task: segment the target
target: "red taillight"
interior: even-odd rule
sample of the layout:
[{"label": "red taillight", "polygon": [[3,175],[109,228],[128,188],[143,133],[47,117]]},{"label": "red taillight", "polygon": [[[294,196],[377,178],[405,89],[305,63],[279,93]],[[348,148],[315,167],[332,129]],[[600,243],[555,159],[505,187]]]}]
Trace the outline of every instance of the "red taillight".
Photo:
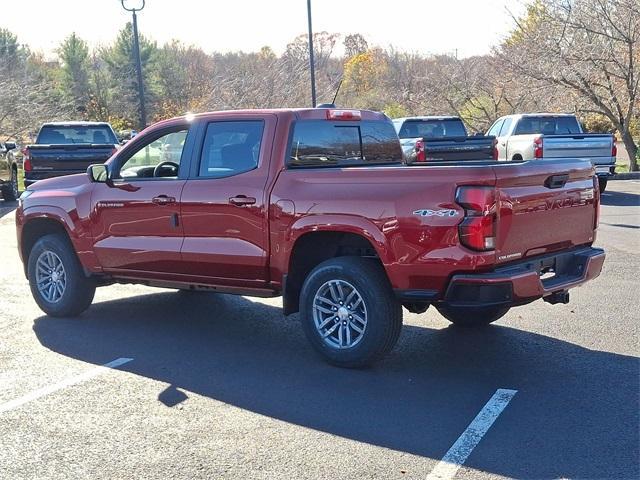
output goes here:
[{"label": "red taillight", "polygon": [[534,140],[534,158],[538,159],[543,158],[543,138],[541,137],[536,137]]},{"label": "red taillight", "polygon": [[460,243],[468,248],[479,251],[486,251],[495,249],[496,231],[496,203],[495,190],[493,187],[473,186],[464,186],[458,188],[456,194],[456,202],[465,209],[465,217],[458,227],[459,233]]},{"label": "red taillight", "polygon": [[498,147],[497,149],[498,140],[494,138],[493,143],[493,160],[498,160],[499,156]]},{"label": "red taillight", "polygon": [[415,146],[415,150],[416,154],[415,159],[416,162],[422,162],[426,161],[426,156],[424,142],[422,139],[420,139],[416,141]]},{"label": "red taillight", "polygon": [[597,175],[593,175],[593,182],[594,188],[593,192],[594,196],[595,211],[594,222],[594,231],[598,229],[599,224],[600,208],[600,196],[599,183]]},{"label": "red taillight", "polygon": [[329,120],[357,120],[357,121],[361,120],[361,112],[358,110],[342,110],[330,109],[326,111],[326,118]]},{"label": "red taillight", "polygon": [[23,168],[25,172],[29,172],[32,171],[32,167],[30,158],[30,154],[29,149],[25,147],[21,151],[23,155]]},{"label": "red taillight", "polygon": [[617,155],[617,146],[614,140],[612,147],[611,156],[615,158]]}]

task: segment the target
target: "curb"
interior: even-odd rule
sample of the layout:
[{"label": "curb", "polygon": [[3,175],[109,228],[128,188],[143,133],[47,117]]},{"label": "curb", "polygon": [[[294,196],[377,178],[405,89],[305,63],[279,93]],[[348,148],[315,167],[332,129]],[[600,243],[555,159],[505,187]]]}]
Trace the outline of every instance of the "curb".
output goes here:
[{"label": "curb", "polygon": [[610,177],[609,176],[609,180],[623,180],[640,179],[640,172],[629,172],[627,173],[622,173],[616,174]]}]

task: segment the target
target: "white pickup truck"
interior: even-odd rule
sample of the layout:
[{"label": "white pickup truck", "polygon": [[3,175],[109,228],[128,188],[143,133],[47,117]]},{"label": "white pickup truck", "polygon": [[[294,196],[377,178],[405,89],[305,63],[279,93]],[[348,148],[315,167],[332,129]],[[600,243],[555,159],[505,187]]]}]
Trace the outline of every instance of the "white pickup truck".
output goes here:
[{"label": "white pickup truck", "polygon": [[486,134],[497,138],[498,160],[522,160],[572,158],[588,160],[594,165],[599,182],[600,192],[604,191],[607,184],[608,177],[615,174],[615,166],[617,153],[614,136],[610,134],[592,134],[584,133],[575,115],[546,113],[508,115],[499,118],[490,128]]}]

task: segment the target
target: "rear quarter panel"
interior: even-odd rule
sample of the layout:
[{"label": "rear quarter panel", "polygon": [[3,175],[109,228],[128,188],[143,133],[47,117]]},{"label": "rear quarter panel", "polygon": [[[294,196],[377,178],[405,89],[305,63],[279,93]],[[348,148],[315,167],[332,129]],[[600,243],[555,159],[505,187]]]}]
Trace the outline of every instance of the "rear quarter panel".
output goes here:
[{"label": "rear quarter panel", "polygon": [[507,156],[506,160],[512,160],[515,155],[520,155],[523,160],[530,160],[534,158],[534,138],[540,135],[528,134],[530,135],[512,135],[507,138]]},{"label": "rear quarter panel", "polygon": [[[297,239],[309,232],[328,230],[360,234],[371,242],[386,269],[394,289],[443,289],[451,273],[457,270],[472,271],[490,267],[496,256],[492,253],[480,253],[467,250],[459,245],[457,225],[462,219],[463,211],[454,201],[456,187],[460,184],[494,185],[495,176],[490,166],[464,167],[457,166],[445,167],[379,167],[292,169],[281,171],[272,192],[271,203],[274,209],[270,220],[272,261],[270,275],[276,285],[289,268],[289,257]],[[423,215],[413,213],[420,210],[434,212]]]}]

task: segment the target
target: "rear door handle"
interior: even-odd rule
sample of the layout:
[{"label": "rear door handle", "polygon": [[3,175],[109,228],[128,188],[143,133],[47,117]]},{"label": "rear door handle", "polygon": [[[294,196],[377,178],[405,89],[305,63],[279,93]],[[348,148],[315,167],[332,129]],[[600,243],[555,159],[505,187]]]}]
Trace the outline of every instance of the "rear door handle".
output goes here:
[{"label": "rear door handle", "polygon": [[170,197],[166,195],[160,195],[155,197],[154,198],[153,196],[152,201],[154,204],[163,205],[171,204],[176,202],[176,200],[174,197]]},{"label": "rear door handle", "polygon": [[240,206],[251,205],[255,204],[257,200],[253,197],[248,197],[244,195],[237,195],[237,196],[229,198],[229,203]]}]

